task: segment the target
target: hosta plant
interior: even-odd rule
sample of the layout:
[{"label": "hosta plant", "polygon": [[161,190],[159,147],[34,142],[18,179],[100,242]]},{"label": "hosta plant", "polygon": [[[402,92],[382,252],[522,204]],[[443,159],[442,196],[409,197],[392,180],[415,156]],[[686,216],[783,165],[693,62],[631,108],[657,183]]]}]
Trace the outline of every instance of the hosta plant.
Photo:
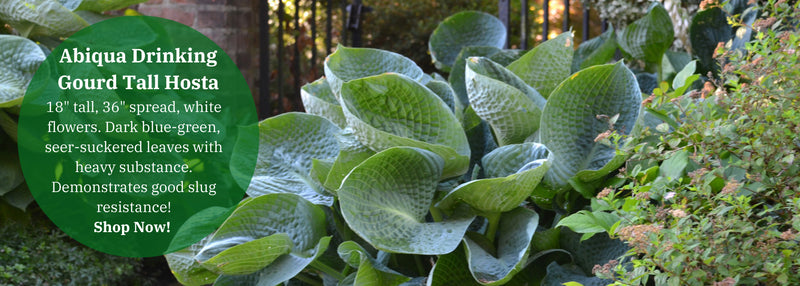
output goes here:
[{"label": "hosta plant", "polygon": [[[444,20],[430,38],[431,56],[448,77],[425,74],[412,60],[386,50],[340,47],[325,60],[325,76],[301,89],[306,113],[291,112],[261,121],[261,141],[257,167],[246,197],[217,231],[192,246],[166,256],[176,277],[183,284],[256,285],[294,284],[325,285],[559,285],[572,281],[588,285],[603,285],[611,281],[593,276],[592,268],[620,257],[629,247],[605,235],[586,236],[556,225],[564,215],[578,211],[604,186],[615,180],[612,174],[627,160],[626,150],[638,143],[637,133],[656,118],[640,108],[643,96],[636,77],[623,61],[614,62],[602,43],[574,52],[572,33],[567,32],[528,51],[502,50],[505,37],[497,19],[481,12],[463,12]],[[659,41],[643,40],[642,50],[663,53]],[[638,24],[644,30],[660,22],[651,21]],[[638,37],[648,39],[650,32]]]}]

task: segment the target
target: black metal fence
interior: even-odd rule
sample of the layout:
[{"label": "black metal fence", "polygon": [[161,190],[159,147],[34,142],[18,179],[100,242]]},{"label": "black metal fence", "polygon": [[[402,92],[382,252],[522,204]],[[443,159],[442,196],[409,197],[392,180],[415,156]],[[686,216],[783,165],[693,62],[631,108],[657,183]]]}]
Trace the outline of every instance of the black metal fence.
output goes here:
[{"label": "black metal fence", "polygon": [[[356,47],[362,46],[362,20],[371,10],[369,3],[365,3],[361,0],[311,0],[309,5],[302,8],[310,12],[310,31],[305,31],[300,25],[300,0],[279,0],[277,9],[271,9],[267,0],[261,0],[259,6],[260,44],[260,48],[259,115],[261,119],[280,113],[293,110],[302,110],[300,91],[301,85],[306,83],[301,74],[300,37],[310,36],[310,55],[305,71],[317,77],[316,72],[327,54],[332,52],[334,32],[338,33],[339,44]],[[520,15],[520,38],[519,48],[527,49],[531,38],[529,22],[529,0],[519,0],[520,7],[512,7],[512,0],[498,0],[498,16],[510,32],[512,11],[518,11]],[[540,0],[543,11],[542,34],[542,41],[547,40],[550,29],[550,2],[563,2],[562,31],[570,30],[570,0]],[[319,55],[316,40],[318,36],[317,14],[320,1],[324,4],[325,21],[324,28],[324,55]],[[589,36],[589,9],[584,9],[582,15],[582,41],[588,40]],[[291,53],[287,53],[283,35],[289,30],[293,31],[295,39]],[[277,59],[272,58],[270,48],[270,33],[276,33]],[[292,19],[287,19],[286,3],[293,2],[295,8]],[[333,24],[334,8],[340,9],[341,24]],[[277,20],[277,30],[271,27],[269,20]],[[288,62],[290,66],[285,66],[286,55],[293,55]],[[276,60],[274,70],[271,64],[271,60]]]}]

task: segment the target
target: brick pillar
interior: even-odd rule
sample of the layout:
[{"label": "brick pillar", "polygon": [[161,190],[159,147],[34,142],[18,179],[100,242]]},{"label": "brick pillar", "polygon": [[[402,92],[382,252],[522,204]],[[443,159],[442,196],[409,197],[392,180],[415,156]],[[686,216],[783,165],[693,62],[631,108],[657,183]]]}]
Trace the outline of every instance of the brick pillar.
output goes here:
[{"label": "brick pillar", "polygon": [[258,92],[257,88],[259,55],[258,50],[258,34],[257,1],[223,0],[151,0],[135,7],[142,14],[170,19],[182,23],[195,29],[204,34],[221,47],[238,66],[249,86],[253,95],[257,99]]}]

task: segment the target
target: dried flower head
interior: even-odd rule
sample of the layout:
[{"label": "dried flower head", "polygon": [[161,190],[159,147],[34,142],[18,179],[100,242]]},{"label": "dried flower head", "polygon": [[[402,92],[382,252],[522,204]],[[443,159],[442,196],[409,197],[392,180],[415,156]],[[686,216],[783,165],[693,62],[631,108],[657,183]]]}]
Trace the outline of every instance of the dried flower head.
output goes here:
[{"label": "dried flower head", "polygon": [[604,132],[597,135],[597,136],[594,140],[594,142],[602,141],[602,140],[606,139],[610,136],[612,132],[609,130],[608,130]]},{"label": "dried flower head", "polygon": [[691,182],[692,185],[698,185],[702,182],[702,178],[709,170],[705,168],[702,168],[698,169],[688,173],[688,176],[692,179]]},{"label": "dried flower head", "polygon": [[763,19],[759,19],[753,24],[753,28],[757,31],[761,31],[770,27],[778,20],[774,17],[768,17],[770,18]]},{"label": "dried flower head", "polygon": [[687,216],[687,214],[684,210],[680,209],[674,209],[670,211],[670,213],[673,217],[678,218],[683,218]]},{"label": "dried flower head", "polygon": [[623,227],[617,230],[617,234],[630,245],[639,253],[645,253],[648,246],[653,245],[650,243],[649,236],[651,234],[657,234],[664,228],[660,225],[652,224],[642,224],[640,225],[634,225]]},{"label": "dried flower head", "polygon": [[736,281],[734,278],[728,277],[718,282],[714,282],[713,286],[734,286],[736,285]]},{"label": "dried flower head", "polygon": [[790,229],[781,233],[780,238],[783,240],[790,241],[788,240],[793,240],[797,237],[797,233]]},{"label": "dried flower head", "polygon": [[597,200],[598,199],[601,199],[606,197],[614,191],[610,188],[605,188],[601,190],[601,192],[596,195]]},{"label": "dried flower head", "polygon": [[741,184],[737,181],[733,179],[730,179],[726,184],[720,192],[719,195],[725,196],[733,194],[740,186]]},{"label": "dried flower head", "polygon": [[638,200],[645,201],[650,199],[650,195],[652,195],[648,192],[642,192],[634,194],[634,198]]}]

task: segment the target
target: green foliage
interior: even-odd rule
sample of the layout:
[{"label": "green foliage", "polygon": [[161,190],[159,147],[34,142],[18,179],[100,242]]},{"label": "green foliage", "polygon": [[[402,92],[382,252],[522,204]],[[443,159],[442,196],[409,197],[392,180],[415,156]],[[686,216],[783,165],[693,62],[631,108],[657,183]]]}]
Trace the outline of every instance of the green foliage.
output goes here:
[{"label": "green foliage", "polygon": [[135,272],[142,268],[141,259],[119,257],[101,253],[86,247],[69,239],[62,231],[36,228],[11,224],[0,227],[0,236],[4,239],[0,247],[0,284],[7,285],[38,285],[43,284],[58,285],[97,285],[142,284],[153,283],[145,278],[135,276]]}]

